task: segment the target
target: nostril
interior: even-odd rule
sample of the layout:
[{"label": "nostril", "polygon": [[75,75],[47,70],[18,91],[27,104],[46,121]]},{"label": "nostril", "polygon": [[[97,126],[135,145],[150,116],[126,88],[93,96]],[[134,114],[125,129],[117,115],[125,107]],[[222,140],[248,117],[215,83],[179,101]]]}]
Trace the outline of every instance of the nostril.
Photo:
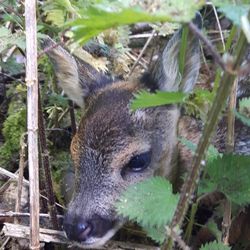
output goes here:
[{"label": "nostril", "polygon": [[87,240],[90,236],[93,230],[93,228],[92,224],[80,217],[73,217],[72,219],[72,216],[68,214],[66,214],[64,222],[64,229],[67,235],[67,236],[70,240],[82,242]]},{"label": "nostril", "polygon": [[92,229],[92,225],[90,223],[82,221],[81,221],[76,224],[76,233],[75,231],[76,240],[81,241],[86,241],[89,237],[91,233]]}]

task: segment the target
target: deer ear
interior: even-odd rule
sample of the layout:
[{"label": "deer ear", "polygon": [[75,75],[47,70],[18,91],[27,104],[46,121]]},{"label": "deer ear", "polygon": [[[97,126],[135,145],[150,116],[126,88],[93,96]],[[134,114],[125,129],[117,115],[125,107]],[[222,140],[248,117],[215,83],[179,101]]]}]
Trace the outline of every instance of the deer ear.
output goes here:
[{"label": "deer ear", "polygon": [[[160,90],[172,92],[179,91],[188,92],[192,91],[196,82],[199,73],[200,63],[200,55],[199,40],[195,37],[189,31],[189,36],[186,54],[186,60],[183,75],[181,76],[179,69],[179,55],[180,45],[182,33],[182,29],[177,31],[169,41],[161,54],[151,69],[142,77],[142,81],[151,91]],[[202,21],[200,14],[197,14],[194,22],[200,29]]]},{"label": "deer ear", "polygon": [[52,63],[59,86],[61,87],[71,100],[81,107],[85,106],[84,105],[84,98],[90,95],[94,90],[103,86],[111,81],[111,78],[96,69],[88,63],[74,57],[65,49],[61,46],[56,46],[56,44],[50,37],[46,37],[48,38],[43,39],[41,46],[46,52],[46,48],[50,49],[46,53],[49,57]]}]

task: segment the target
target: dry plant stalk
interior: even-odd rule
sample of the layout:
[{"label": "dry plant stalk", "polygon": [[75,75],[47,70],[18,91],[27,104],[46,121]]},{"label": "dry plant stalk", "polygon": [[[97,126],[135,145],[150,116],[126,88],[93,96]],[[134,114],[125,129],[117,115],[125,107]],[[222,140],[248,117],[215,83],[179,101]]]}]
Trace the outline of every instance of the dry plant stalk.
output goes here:
[{"label": "dry plant stalk", "polygon": [[31,215],[30,220],[30,249],[40,249],[39,234],[39,179],[38,136],[38,86],[37,63],[37,40],[36,17],[36,0],[25,0],[25,16],[26,38],[26,73],[27,95],[27,116],[28,138],[28,160],[29,166],[30,198],[30,211]]},{"label": "dry plant stalk", "polygon": [[[17,194],[15,208],[15,212],[20,212],[21,200],[22,191],[23,183],[23,176],[25,164],[25,160],[26,154],[25,156],[26,146],[27,146],[25,142],[26,133],[22,135],[20,142],[20,148],[21,146],[20,153],[19,168],[18,179]],[[19,222],[18,218],[16,218],[14,219],[15,223],[17,223]]]},{"label": "dry plant stalk", "polygon": [[[71,249],[84,249],[89,249],[89,247],[87,246],[80,245],[78,244],[76,245],[72,242],[67,239],[64,232],[50,229],[40,228],[39,232],[41,241],[46,242],[61,244],[66,244],[71,246]],[[126,242],[114,241],[110,240],[105,246],[100,247],[96,247],[95,249],[110,250],[135,249],[140,250],[160,250],[160,248],[158,247],[148,245]],[[5,223],[4,225],[3,232],[6,237],[24,238],[24,239],[29,237],[29,228],[26,226],[22,225],[18,225],[10,223]]]}]

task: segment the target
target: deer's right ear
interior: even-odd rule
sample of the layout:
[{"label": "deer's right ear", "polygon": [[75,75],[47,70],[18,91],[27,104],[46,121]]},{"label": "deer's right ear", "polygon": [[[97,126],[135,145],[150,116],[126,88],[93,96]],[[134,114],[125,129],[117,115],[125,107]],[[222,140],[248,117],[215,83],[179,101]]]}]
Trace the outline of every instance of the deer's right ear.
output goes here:
[{"label": "deer's right ear", "polygon": [[[56,46],[56,43],[49,37],[43,39],[41,46],[45,49],[46,53],[49,57],[53,65],[55,72],[56,77],[59,85],[61,87],[71,100],[81,107],[85,106],[84,105],[84,98],[88,96],[96,89],[106,84],[111,81],[111,78],[100,72],[88,63],[74,57],[65,49],[61,46]],[[47,52],[46,49],[50,49]]]},{"label": "deer's right ear", "polygon": [[[181,76],[179,69],[179,55],[180,45],[182,33],[182,29],[179,29],[173,36],[169,41],[163,51],[149,71],[149,72],[144,75],[141,80],[151,91],[160,90],[172,92],[179,91],[188,92],[192,91],[196,82],[198,76],[200,65],[200,55],[199,40],[190,33],[188,41],[186,53],[186,57],[183,75]],[[202,21],[201,16],[198,12],[195,18],[193,21],[200,29],[202,25]]]}]

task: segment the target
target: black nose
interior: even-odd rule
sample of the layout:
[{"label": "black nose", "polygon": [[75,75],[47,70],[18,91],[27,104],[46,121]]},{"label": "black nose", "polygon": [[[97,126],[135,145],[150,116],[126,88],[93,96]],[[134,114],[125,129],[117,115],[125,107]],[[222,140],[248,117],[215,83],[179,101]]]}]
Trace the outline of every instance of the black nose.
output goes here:
[{"label": "black nose", "polygon": [[108,220],[96,215],[94,215],[91,219],[87,220],[82,218],[83,217],[76,216],[68,213],[65,215],[64,222],[64,229],[69,239],[72,240],[80,242],[85,242],[91,237],[101,238],[103,236],[111,229],[112,229],[116,222]]},{"label": "black nose", "polygon": [[71,240],[82,242],[82,241],[86,241],[90,236],[93,229],[93,226],[88,222],[79,217],[75,217],[72,221],[70,217],[71,216],[66,215],[65,217],[64,224],[64,229],[66,233],[68,238]]}]

